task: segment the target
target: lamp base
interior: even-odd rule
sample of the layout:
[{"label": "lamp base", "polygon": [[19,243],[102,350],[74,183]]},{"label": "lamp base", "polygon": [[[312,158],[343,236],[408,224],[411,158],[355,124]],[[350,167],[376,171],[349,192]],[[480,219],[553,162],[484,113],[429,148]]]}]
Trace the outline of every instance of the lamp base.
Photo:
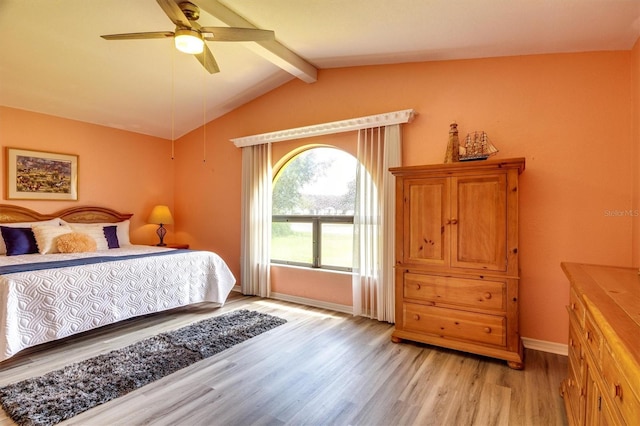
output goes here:
[{"label": "lamp base", "polygon": [[163,226],[163,224],[159,224],[159,227],[156,232],[159,237],[160,241],[157,245],[158,246],[165,246],[167,245],[163,242],[164,236],[165,236],[167,231],[166,230]]}]

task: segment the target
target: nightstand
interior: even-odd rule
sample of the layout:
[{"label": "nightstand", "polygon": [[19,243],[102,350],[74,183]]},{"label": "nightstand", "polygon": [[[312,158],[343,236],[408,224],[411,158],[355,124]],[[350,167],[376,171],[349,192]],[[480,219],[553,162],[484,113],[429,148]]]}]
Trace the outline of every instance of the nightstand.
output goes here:
[{"label": "nightstand", "polygon": [[180,249],[187,249],[189,248],[189,244],[184,244],[176,243],[170,244],[168,243],[165,247],[169,248]]}]

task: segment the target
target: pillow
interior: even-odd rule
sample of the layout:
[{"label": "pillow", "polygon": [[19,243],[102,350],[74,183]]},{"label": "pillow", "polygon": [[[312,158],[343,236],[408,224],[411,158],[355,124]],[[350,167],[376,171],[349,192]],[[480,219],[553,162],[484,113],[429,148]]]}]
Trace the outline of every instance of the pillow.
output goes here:
[{"label": "pillow", "polygon": [[104,226],[103,229],[104,234],[107,241],[108,248],[110,249],[119,248],[119,241],[117,235],[117,228],[116,224],[111,226]]},{"label": "pillow", "polygon": [[72,232],[72,229],[66,226],[52,225],[34,225],[32,228],[38,248],[38,253],[43,254],[58,253],[56,241],[58,237],[64,234]]},{"label": "pillow", "polygon": [[[60,225],[60,218],[55,218],[50,220],[44,221],[29,222],[11,223],[4,223],[0,224],[0,226],[15,228],[30,228],[34,225]],[[0,255],[3,255],[7,253],[7,248],[4,239],[0,237]]]},{"label": "pillow", "polygon": [[126,220],[121,222],[113,223],[70,223],[65,221],[61,219],[61,223],[64,225],[71,225],[75,227],[80,230],[83,227],[89,227],[99,225],[103,227],[108,226],[117,226],[117,236],[119,243],[119,247],[128,246],[133,245],[130,243],[129,234],[130,220]]},{"label": "pillow", "polygon": [[130,220],[125,220],[117,223],[117,235],[120,246],[132,246],[129,235],[130,229]]},{"label": "pillow", "polygon": [[82,224],[83,226],[76,226],[80,224],[70,224],[70,228],[75,232],[80,232],[88,235],[96,241],[97,250],[106,250],[109,248],[104,232],[102,224]]},{"label": "pillow", "polygon": [[2,239],[5,246],[5,252],[7,256],[38,253],[36,242],[32,229],[29,227],[12,227],[0,226],[0,231],[2,235]]},{"label": "pillow", "polygon": [[57,238],[57,248],[60,253],[72,253],[91,252],[96,251],[97,245],[94,238],[84,233],[71,232],[66,234],[62,235]]}]

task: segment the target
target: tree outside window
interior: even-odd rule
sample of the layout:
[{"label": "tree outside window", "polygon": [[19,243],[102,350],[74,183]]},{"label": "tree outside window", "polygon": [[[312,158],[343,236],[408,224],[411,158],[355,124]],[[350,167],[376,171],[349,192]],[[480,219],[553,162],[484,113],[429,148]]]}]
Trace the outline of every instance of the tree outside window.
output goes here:
[{"label": "tree outside window", "polygon": [[279,171],[274,180],[273,193],[271,262],[328,269],[351,270],[352,264],[353,234],[353,217],[355,205],[355,181],[357,160],[349,154],[336,148],[319,147],[306,150],[292,157]]}]

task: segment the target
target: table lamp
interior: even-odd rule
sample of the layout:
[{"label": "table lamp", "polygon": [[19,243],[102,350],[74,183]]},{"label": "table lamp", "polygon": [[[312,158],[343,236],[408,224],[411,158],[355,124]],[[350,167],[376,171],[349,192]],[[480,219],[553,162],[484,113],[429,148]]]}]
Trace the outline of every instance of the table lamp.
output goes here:
[{"label": "table lamp", "polygon": [[153,209],[147,221],[149,223],[154,224],[158,224],[159,226],[156,232],[159,237],[160,241],[156,246],[167,246],[163,241],[164,237],[166,234],[166,230],[163,225],[168,224],[174,224],[173,219],[170,211],[167,205],[156,205]]}]

